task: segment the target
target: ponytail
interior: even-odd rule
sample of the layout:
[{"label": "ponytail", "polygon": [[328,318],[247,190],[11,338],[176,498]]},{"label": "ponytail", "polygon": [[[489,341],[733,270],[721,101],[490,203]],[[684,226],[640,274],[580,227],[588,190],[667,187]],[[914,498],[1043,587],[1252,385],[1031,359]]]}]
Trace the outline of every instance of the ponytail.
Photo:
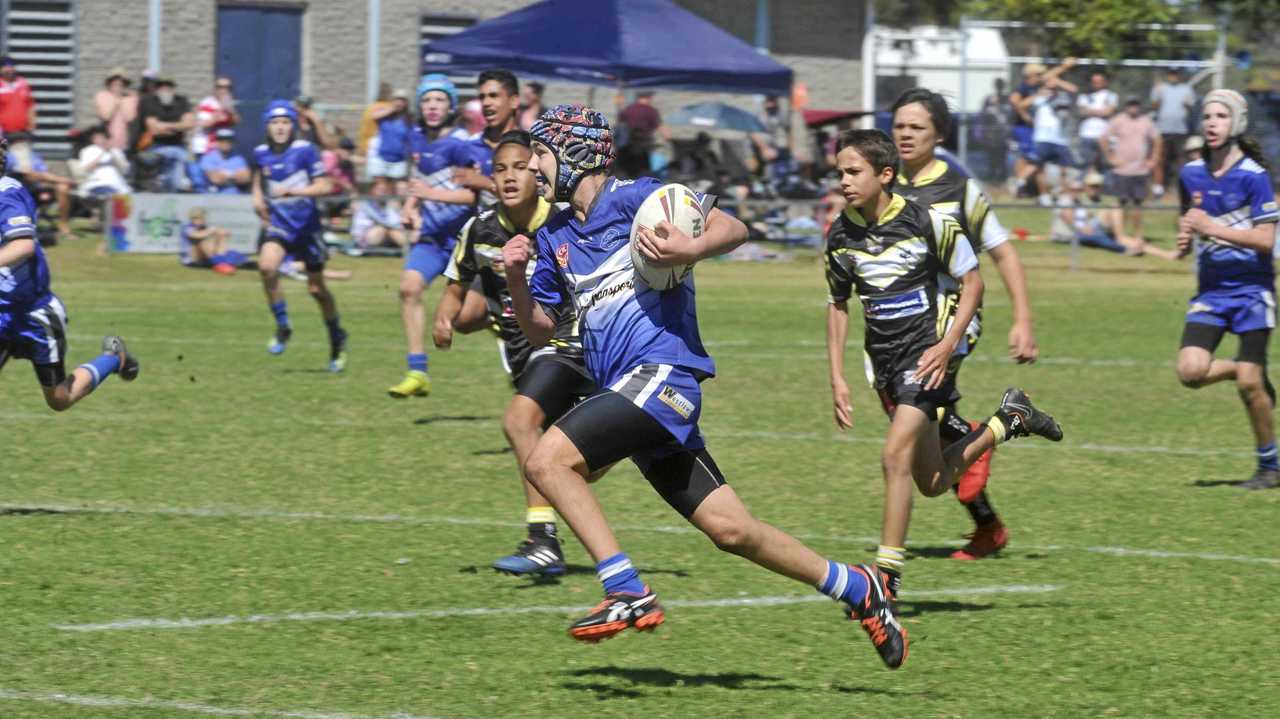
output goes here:
[{"label": "ponytail", "polygon": [[1235,138],[1238,147],[1245,156],[1257,163],[1269,174],[1271,171],[1271,165],[1269,161],[1266,157],[1258,140],[1252,136],[1242,135]]}]

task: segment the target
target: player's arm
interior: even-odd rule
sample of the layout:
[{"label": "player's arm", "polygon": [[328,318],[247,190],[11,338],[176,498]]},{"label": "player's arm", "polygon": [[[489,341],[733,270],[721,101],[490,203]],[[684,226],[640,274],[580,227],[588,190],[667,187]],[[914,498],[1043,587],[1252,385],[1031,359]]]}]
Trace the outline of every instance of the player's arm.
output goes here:
[{"label": "player's arm", "polygon": [[20,237],[15,239],[5,240],[0,245],[0,268],[11,268],[20,264],[35,254],[35,240],[30,237]]},{"label": "player's arm", "polygon": [[446,350],[451,347],[454,328],[453,323],[463,306],[467,285],[453,279],[449,279],[442,296],[438,303],[434,319],[433,342],[438,349]]},{"label": "player's arm", "polygon": [[247,165],[244,165],[229,173],[224,172],[223,175],[229,175],[230,182],[236,185],[244,185],[250,182],[252,178],[252,174]]},{"label": "player's arm", "polygon": [[918,360],[916,374],[922,379],[925,390],[937,388],[944,381],[949,362],[981,303],[984,287],[976,256],[969,241],[953,218],[930,211],[931,228],[936,256],[949,274],[961,284],[961,292],[955,316],[946,332],[939,342],[924,352]]},{"label": "player's arm", "polygon": [[1013,309],[1012,323],[1008,338],[1008,349],[1010,357],[1019,363],[1034,362],[1038,356],[1038,349],[1034,335],[1032,314],[1024,269],[1017,251],[1008,240],[1008,232],[1004,229],[985,195],[973,179],[966,182],[965,211],[970,230],[979,241],[979,245],[993,259],[1010,298]]},{"label": "player's arm", "polygon": [[410,182],[408,186],[409,197],[427,201],[455,204],[470,205],[476,203],[477,195],[473,190],[462,188],[452,188],[434,187],[421,179],[415,179]]},{"label": "player's arm", "polygon": [[333,182],[325,172],[322,161],[313,144],[307,148],[309,158],[307,163],[309,174],[311,180],[310,184],[300,188],[282,188],[278,194],[282,197],[307,197],[311,198],[322,197],[332,194],[333,190]]},{"label": "player's arm", "polygon": [[269,214],[265,196],[263,189],[263,181],[260,169],[255,169],[253,173],[251,184],[252,196],[252,200],[255,211],[264,223],[269,221]]},{"label": "player's arm", "polygon": [[741,221],[714,207],[707,215],[706,228],[700,236],[693,238],[686,235],[673,225],[665,221],[661,222],[653,229],[641,227],[637,230],[637,239],[641,253],[659,266],[670,265],[692,264],[704,259],[727,253],[741,245],[748,237],[747,227]]},{"label": "player's arm", "polygon": [[[545,345],[554,335],[556,325],[554,320],[533,297],[526,274],[528,263],[533,260],[534,250],[533,241],[523,235],[517,235],[503,246],[502,257],[514,313],[522,331],[533,347]],[[550,271],[536,268],[535,273]]]},{"label": "player's arm", "polygon": [[1251,218],[1253,226],[1249,228],[1232,228],[1219,224],[1200,207],[1201,193],[1193,193],[1191,199],[1193,206],[1185,212],[1180,221],[1180,237],[1183,232],[1195,233],[1244,248],[1259,252],[1272,253],[1275,243],[1276,223],[1280,216],[1270,182],[1265,175],[1257,175],[1246,189],[1246,195],[1250,201]]},{"label": "player's arm", "polygon": [[834,249],[827,247],[824,257],[829,294],[826,316],[826,335],[832,392],[834,419],[839,429],[843,430],[852,427],[852,406],[849,388],[844,376],[844,358],[849,322],[848,301],[852,292],[853,283],[850,272],[837,258]]}]

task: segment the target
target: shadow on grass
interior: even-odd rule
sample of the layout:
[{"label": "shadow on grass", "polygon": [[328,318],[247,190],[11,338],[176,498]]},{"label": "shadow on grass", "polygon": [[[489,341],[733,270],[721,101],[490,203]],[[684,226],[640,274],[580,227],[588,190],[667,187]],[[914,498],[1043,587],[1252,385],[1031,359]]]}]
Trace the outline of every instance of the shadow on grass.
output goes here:
[{"label": "shadow on grass", "polygon": [[507,446],[500,449],[476,450],[471,452],[471,456],[494,456],[507,454],[511,454],[513,451],[511,447]]},{"label": "shadow on grass", "polygon": [[0,516],[34,516],[57,515],[65,515],[72,514],[72,511],[51,508],[35,507],[5,507],[0,509]]},{"label": "shadow on grass", "polygon": [[[565,573],[558,576],[528,575],[517,577],[527,582],[516,589],[526,589],[534,587],[559,584],[561,578],[571,576],[594,576],[598,573],[594,566],[567,564]],[[690,576],[685,570],[667,570],[659,568],[644,567],[645,575],[655,574],[686,578]],[[458,568],[458,573],[469,574],[477,574],[483,572],[503,573],[489,566],[471,565],[465,565]]]},{"label": "shadow on grass", "polygon": [[427,425],[439,422],[467,422],[486,421],[496,419],[492,416],[468,415],[440,415],[438,416],[424,417],[413,420],[413,424],[418,425]]},{"label": "shadow on grass", "polygon": [[325,368],[285,368],[280,371],[286,374],[336,374]]},{"label": "shadow on grass", "polygon": [[1238,487],[1244,484],[1245,480],[1198,480],[1192,483],[1194,487],[1206,488],[1219,487],[1223,486]]},{"label": "shadow on grass", "polygon": [[[864,687],[845,685],[827,686],[804,686],[791,683],[781,677],[752,673],[684,673],[661,668],[620,668],[613,665],[565,672],[571,678],[596,678],[610,680],[606,682],[586,682],[568,681],[561,684],[565,689],[591,691],[598,700],[642,698],[648,694],[641,690],[646,687],[660,688],[711,687],[739,690],[804,692],[822,692],[833,691],[852,694],[871,694],[897,696],[929,696],[914,692],[905,692],[875,687]],[[620,685],[619,680],[631,683]]]}]

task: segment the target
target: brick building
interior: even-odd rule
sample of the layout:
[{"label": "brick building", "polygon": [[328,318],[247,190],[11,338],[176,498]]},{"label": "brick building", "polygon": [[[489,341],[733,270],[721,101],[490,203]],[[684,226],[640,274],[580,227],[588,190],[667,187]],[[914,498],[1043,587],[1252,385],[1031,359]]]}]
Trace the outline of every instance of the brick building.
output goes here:
[{"label": "brick building", "polygon": [[[266,94],[270,85],[312,95],[325,117],[349,129],[379,79],[398,87],[413,88],[418,75],[419,51],[423,39],[460,30],[471,24],[530,4],[529,0],[0,0],[4,49],[19,59],[20,71],[30,78],[43,108],[41,142],[51,155],[68,128],[93,122],[92,98],[110,67],[121,65],[139,72],[151,66],[177,79],[178,91],[197,101],[211,90],[215,74],[239,67],[274,68],[256,89],[240,79],[236,95]],[[765,43],[774,57],[795,70],[797,80],[806,85],[811,107],[851,109],[861,106],[861,59],[865,1],[851,0],[675,0],[680,5],[717,24],[750,44]],[[587,101],[588,87],[555,83],[548,86],[547,101]],[[658,103],[667,110],[707,96],[701,93],[659,93]],[[370,16],[378,16],[376,67],[370,70]],[[612,91],[601,87],[593,97],[602,106],[612,102]],[[727,100],[753,108],[754,98],[725,96]]]}]

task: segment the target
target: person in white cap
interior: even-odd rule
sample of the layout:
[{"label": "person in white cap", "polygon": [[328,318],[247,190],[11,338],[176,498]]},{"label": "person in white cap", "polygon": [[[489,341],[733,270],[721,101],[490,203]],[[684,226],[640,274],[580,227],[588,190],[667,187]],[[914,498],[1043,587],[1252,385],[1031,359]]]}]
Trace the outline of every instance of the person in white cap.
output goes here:
[{"label": "person in white cap", "polygon": [[[1251,490],[1280,487],[1280,472],[1273,420],[1276,394],[1266,374],[1268,339],[1276,324],[1275,279],[1272,255],[1277,221],[1280,217],[1266,161],[1256,140],[1245,135],[1248,125],[1248,106],[1243,96],[1234,90],[1220,89],[1206,94],[1201,115],[1206,158],[1184,164],[1179,179],[1183,214],[1179,222],[1178,247],[1184,256],[1194,248],[1198,267],[1198,292],[1189,302],[1176,369],[1179,380],[1189,388],[1199,388],[1222,381],[1234,381],[1249,418],[1257,454],[1257,468],[1252,478],[1238,485]],[[1239,347],[1234,359],[1214,358],[1214,352],[1227,332],[1239,336]]]}]

